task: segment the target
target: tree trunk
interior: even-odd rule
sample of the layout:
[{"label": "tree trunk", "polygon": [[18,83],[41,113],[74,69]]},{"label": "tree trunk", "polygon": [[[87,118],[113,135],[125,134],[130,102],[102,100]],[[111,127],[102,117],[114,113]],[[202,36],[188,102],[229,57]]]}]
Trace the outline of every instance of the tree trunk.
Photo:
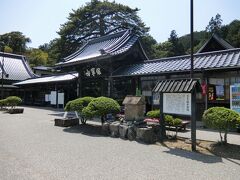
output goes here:
[{"label": "tree trunk", "polygon": [[178,127],[177,125],[176,128],[176,139],[177,139]]},{"label": "tree trunk", "polygon": [[220,141],[222,144],[223,140],[222,135],[220,130]]},{"label": "tree trunk", "polygon": [[224,143],[227,144],[227,133],[229,132],[225,131],[224,138]]},{"label": "tree trunk", "polygon": [[105,120],[104,116],[101,116],[101,120],[102,126],[104,124]]}]

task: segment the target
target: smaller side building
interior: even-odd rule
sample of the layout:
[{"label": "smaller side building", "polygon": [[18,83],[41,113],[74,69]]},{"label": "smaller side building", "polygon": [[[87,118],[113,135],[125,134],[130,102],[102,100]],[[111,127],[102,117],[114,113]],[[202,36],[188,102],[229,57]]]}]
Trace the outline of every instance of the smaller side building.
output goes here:
[{"label": "smaller side building", "polygon": [[0,84],[1,94],[1,99],[5,98],[11,95],[15,95],[18,96],[23,97],[24,94],[22,89],[16,86],[12,85],[14,83],[25,80],[31,78],[35,78],[36,76],[31,69],[25,57],[25,56],[15,54],[0,52],[0,80],[1,86]]}]

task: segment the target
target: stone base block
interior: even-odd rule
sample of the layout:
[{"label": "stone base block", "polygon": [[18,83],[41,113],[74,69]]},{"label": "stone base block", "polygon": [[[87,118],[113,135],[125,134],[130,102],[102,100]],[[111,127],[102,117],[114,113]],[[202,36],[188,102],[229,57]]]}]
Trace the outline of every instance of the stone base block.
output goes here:
[{"label": "stone base block", "polygon": [[109,127],[111,135],[111,137],[119,137],[119,129],[120,123],[118,122],[114,122],[110,124]]},{"label": "stone base block", "polygon": [[136,136],[136,134],[135,127],[133,126],[129,126],[128,129],[127,134],[127,138],[131,141],[135,140]]},{"label": "stone base block", "polygon": [[55,126],[66,127],[72,126],[79,125],[79,119],[77,118],[56,118],[55,121]]},{"label": "stone base block", "polygon": [[9,108],[8,113],[13,114],[19,114],[24,112],[24,108],[12,108],[14,109],[10,109]]},{"label": "stone base block", "polygon": [[120,138],[125,139],[127,139],[128,125],[123,125],[122,123],[119,127],[119,134]]},{"label": "stone base block", "polygon": [[102,124],[102,135],[109,136],[110,134],[109,123],[106,122]]},{"label": "stone base block", "polygon": [[136,133],[136,139],[139,141],[149,144],[155,143],[157,138],[156,139],[156,134],[154,132],[153,128],[149,127],[140,127],[142,128],[137,128]]}]

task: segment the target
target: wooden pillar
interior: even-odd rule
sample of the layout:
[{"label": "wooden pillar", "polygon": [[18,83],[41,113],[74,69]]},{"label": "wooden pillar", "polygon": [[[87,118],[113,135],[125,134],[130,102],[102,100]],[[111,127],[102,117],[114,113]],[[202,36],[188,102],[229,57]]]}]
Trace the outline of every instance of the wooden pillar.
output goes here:
[{"label": "wooden pillar", "polygon": [[136,94],[136,82],[135,77],[132,77],[131,80],[131,94],[134,95]]},{"label": "wooden pillar", "polygon": [[55,88],[56,96],[56,107],[59,108],[58,99],[58,93],[57,84],[55,84]]},{"label": "wooden pillar", "polygon": [[79,73],[78,71],[79,75],[77,79],[77,97],[82,97],[82,78],[80,74],[80,71]]},{"label": "wooden pillar", "polygon": [[110,65],[109,70],[108,85],[108,97],[112,97],[113,83],[112,73],[113,71],[112,65]]},{"label": "wooden pillar", "polygon": [[112,93],[113,83],[113,79],[114,78],[110,77],[108,79],[108,97],[112,97]]},{"label": "wooden pillar", "polygon": [[209,78],[205,77],[206,90],[205,101],[205,110],[209,109],[208,108],[208,79]]},{"label": "wooden pillar", "polygon": [[139,96],[141,95],[141,84],[140,77],[136,77],[136,95]]}]

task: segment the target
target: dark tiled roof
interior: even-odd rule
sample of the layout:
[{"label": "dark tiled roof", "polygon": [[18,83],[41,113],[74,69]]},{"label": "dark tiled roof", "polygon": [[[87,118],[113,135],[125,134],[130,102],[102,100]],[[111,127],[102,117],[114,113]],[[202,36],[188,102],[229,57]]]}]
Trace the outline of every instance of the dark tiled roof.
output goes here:
[{"label": "dark tiled roof", "polygon": [[233,49],[234,47],[226,41],[219,37],[218,35],[214,34],[213,34],[209,40],[199,49],[197,53],[202,53],[204,50],[205,49],[209,46],[210,42],[213,41],[216,43],[217,43],[222,47],[221,50]]},{"label": "dark tiled roof", "polygon": [[127,51],[137,42],[138,38],[138,36],[134,35],[130,30],[126,30],[114,34],[108,35],[92,40],[87,43],[81,48],[76,52],[69,56],[63,59],[65,60],[55,65],[57,66],[66,65],[75,63],[79,63],[88,61],[88,60],[105,58],[121,54]]},{"label": "dark tiled roof", "polygon": [[3,71],[5,75],[8,74],[8,78],[5,77],[7,76],[4,76],[4,79],[17,81],[24,80],[26,79],[35,77],[35,76],[27,62],[25,57],[21,55],[12,54],[8,53],[4,53],[0,52],[0,75],[2,72],[2,68],[3,58],[4,60],[4,69]]},{"label": "dark tiled roof", "polygon": [[177,93],[184,92],[184,93],[193,92],[191,91],[195,88],[197,88],[198,91],[201,90],[200,85],[197,79],[186,79],[182,80],[167,80],[159,81],[156,85],[153,90],[153,92],[160,92]]},{"label": "dark tiled roof", "polygon": [[[157,60],[145,61],[142,63],[125,66],[118,68],[114,73],[113,71],[113,76],[127,76],[148,75],[153,74],[168,73],[181,72],[190,71],[190,55],[185,55],[187,56],[182,56],[166,58],[158,59]],[[201,69],[210,70],[218,69],[233,68],[240,68],[240,49],[230,49],[232,50],[227,50],[204,53],[196,54],[194,56],[194,69],[197,70],[203,70]]]}]

